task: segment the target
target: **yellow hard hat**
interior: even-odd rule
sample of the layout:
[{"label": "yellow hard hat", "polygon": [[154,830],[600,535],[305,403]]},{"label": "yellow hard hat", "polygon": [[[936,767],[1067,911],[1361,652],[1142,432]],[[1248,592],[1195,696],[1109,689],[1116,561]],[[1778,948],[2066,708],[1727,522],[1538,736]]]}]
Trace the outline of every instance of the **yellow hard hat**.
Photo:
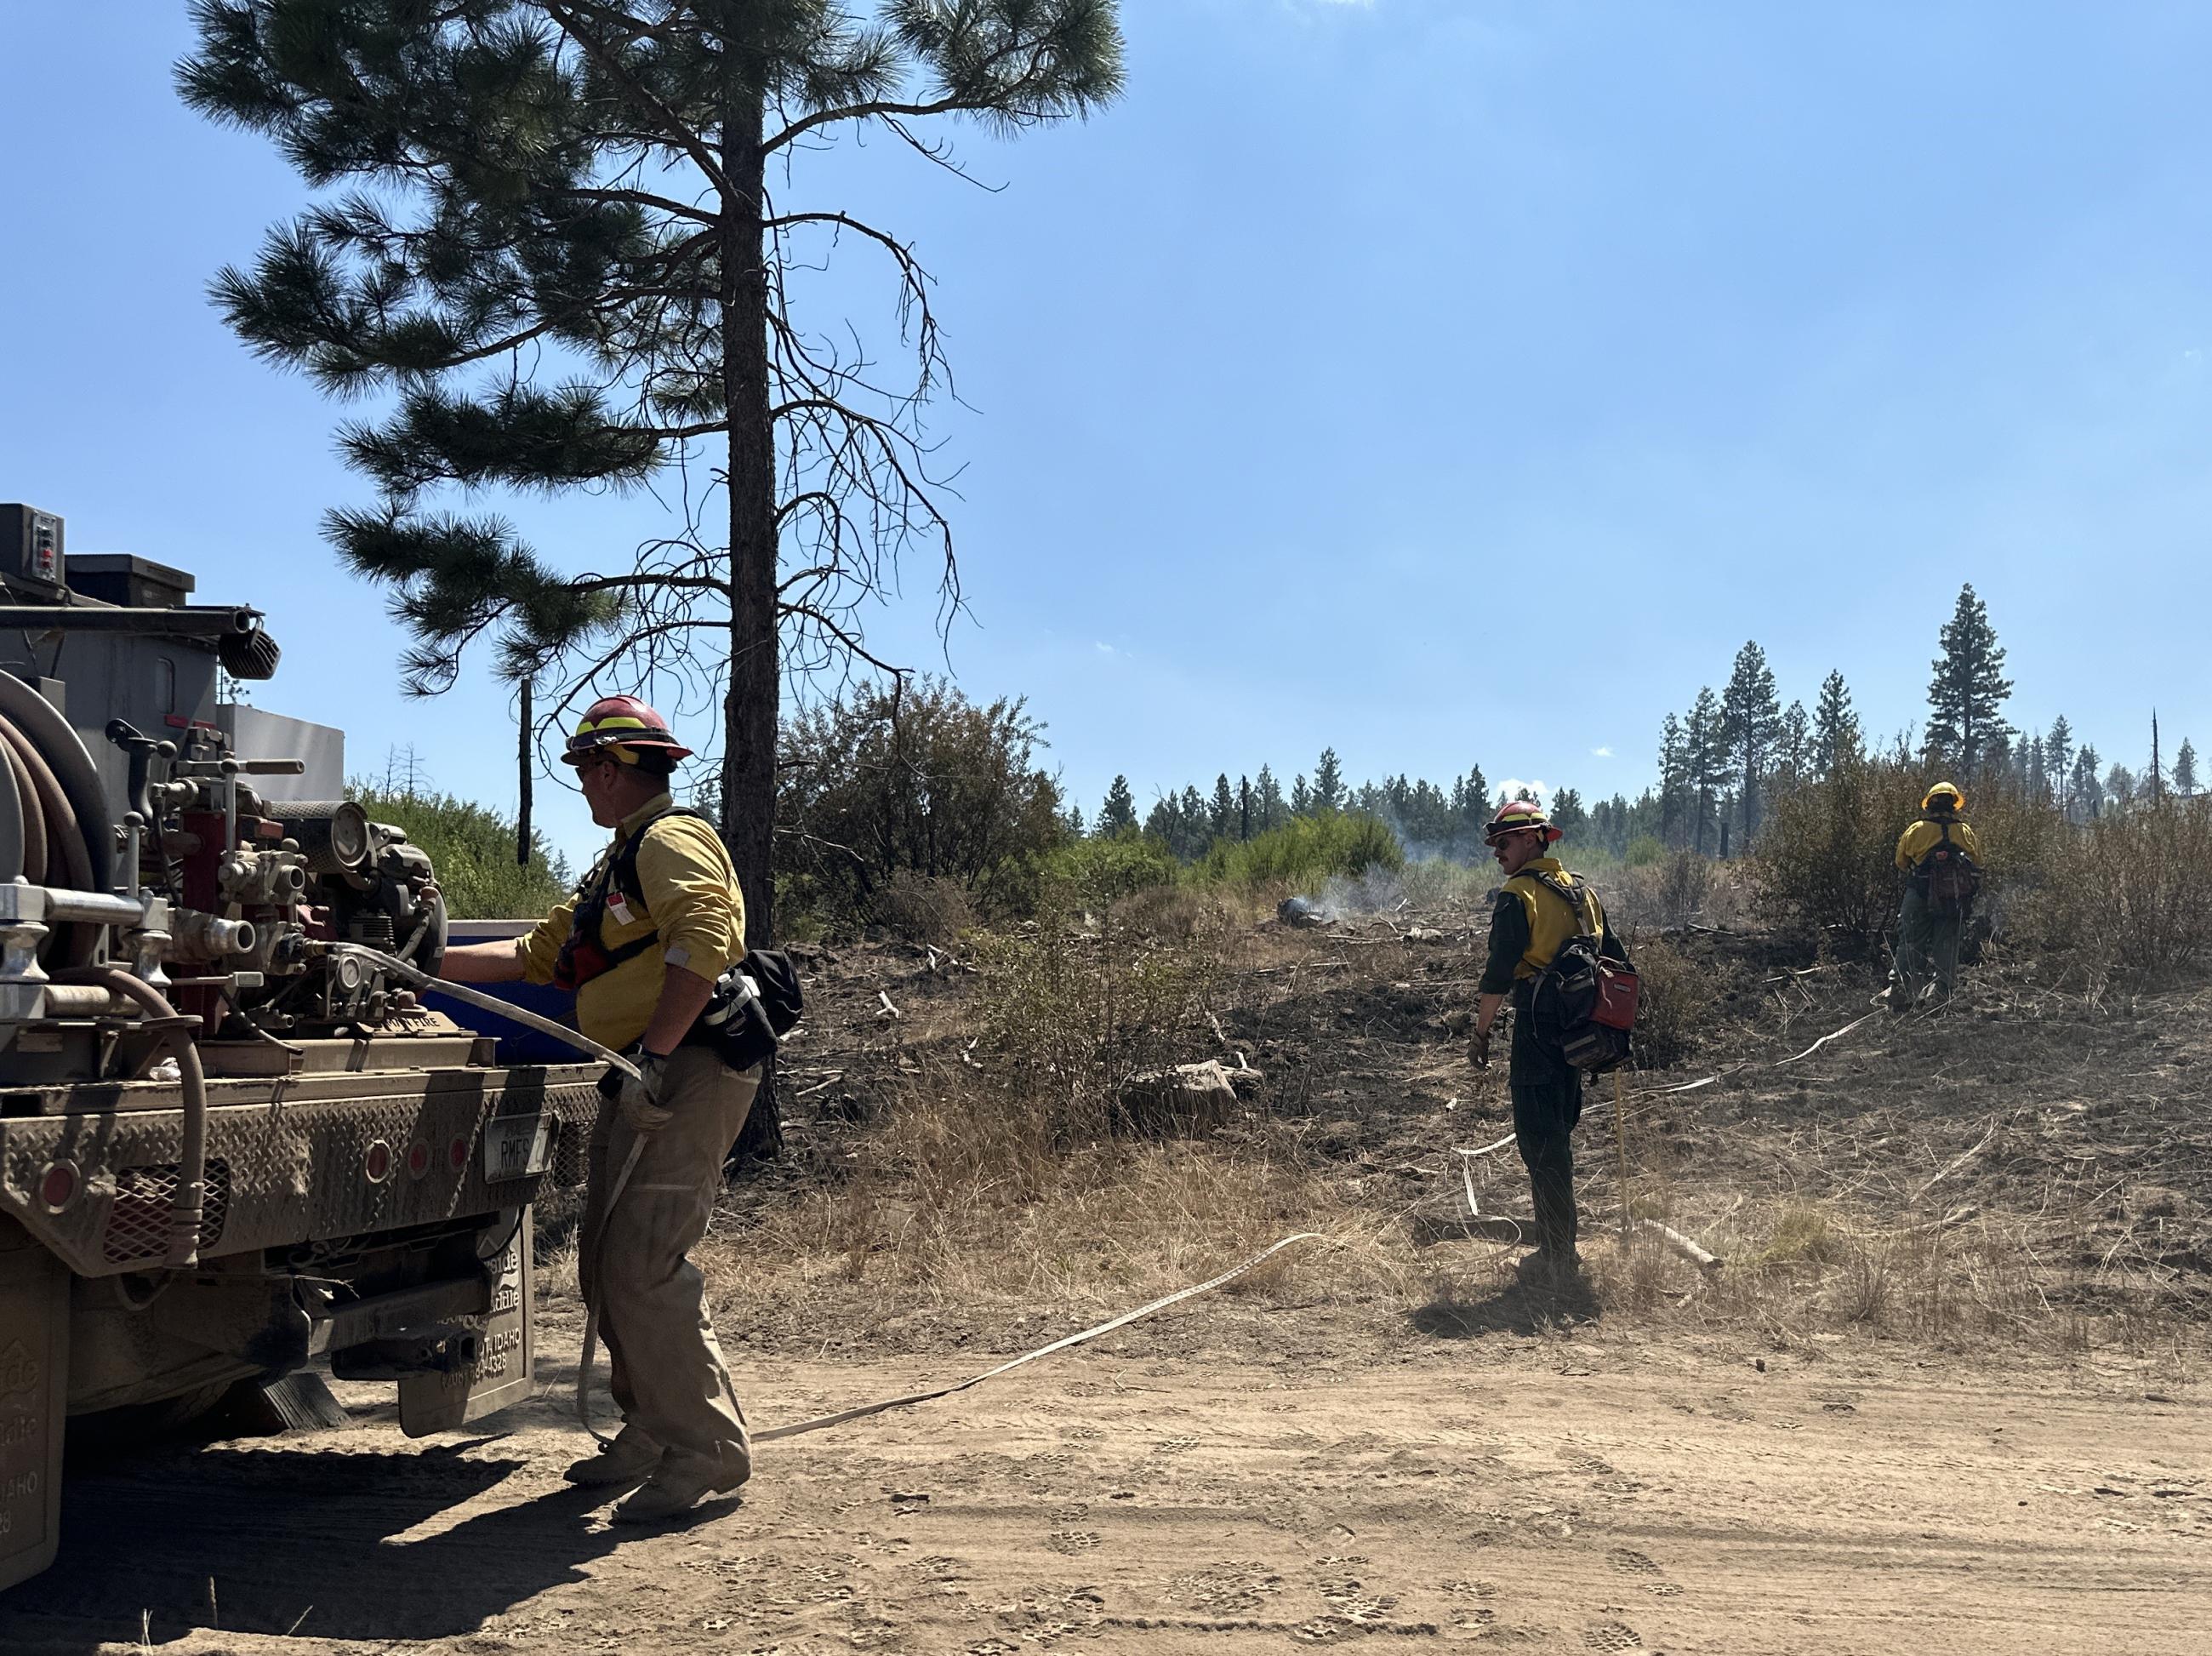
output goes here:
[{"label": "yellow hard hat", "polygon": [[1955,813],[1964,811],[1966,801],[1960,790],[1950,782],[1939,782],[1930,788],[1920,805],[1923,811],[1933,809],[1939,800],[1947,800],[1952,811]]}]

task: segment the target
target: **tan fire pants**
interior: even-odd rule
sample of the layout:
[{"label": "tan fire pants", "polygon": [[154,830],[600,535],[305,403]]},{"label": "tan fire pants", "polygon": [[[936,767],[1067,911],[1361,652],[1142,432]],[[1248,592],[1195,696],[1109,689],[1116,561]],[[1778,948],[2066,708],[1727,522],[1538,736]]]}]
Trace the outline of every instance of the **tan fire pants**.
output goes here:
[{"label": "tan fire pants", "polygon": [[629,1428],[667,1450],[713,1460],[739,1478],[750,1466],[749,1431],[704,1303],[702,1273],[686,1256],[706,1230],[727,1152],[742,1128],[760,1082],[760,1070],[733,1071],[706,1046],[685,1046],[669,1056],[659,1102],[673,1118],[651,1134],[611,1214],[605,1208],[610,1184],[627,1160],[636,1136],[612,1103],[603,1105],[589,1148],[586,1207],[580,1233],[580,1282],[587,1303],[595,1307],[611,1366],[611,1391]]}]

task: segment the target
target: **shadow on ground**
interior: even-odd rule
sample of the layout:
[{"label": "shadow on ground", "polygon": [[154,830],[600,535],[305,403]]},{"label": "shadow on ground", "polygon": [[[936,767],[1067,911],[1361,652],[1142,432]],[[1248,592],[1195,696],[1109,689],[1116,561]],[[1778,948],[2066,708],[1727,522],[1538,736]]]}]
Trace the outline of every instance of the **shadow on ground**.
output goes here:
[{"label": "shadow on ground", "polygon": [[465,1634],[547,1589],[584,1578],[583,1566],[612,1550],[619,1537],[595,1518],[607,1494],[564,1488],[445,1525],[444,1516],[503,1481],[525,1462],[471,1453],[474,1442],[405,1452],[301,1452],[220,1446],[90,1469],[65,1484],[61,1556],[54,1568],[0,1600],[0,1649],[91,1653],[102,1643],[170,1642],[195,1629],[368,1641],[426,1640]]},{"label": "shadow on ground", "polygon": [[1472,1300],[1439,1299],[1411,1312],[1408,1320],[1414,1331],[1433,1338],[1460,1340],[1504,1335],[1527,1336],[1562,1331],[1576,1324],[1595,1322],[1600,1315],[1600,1307],[1587,1290],[1559,1294],[1514,1283]]}]

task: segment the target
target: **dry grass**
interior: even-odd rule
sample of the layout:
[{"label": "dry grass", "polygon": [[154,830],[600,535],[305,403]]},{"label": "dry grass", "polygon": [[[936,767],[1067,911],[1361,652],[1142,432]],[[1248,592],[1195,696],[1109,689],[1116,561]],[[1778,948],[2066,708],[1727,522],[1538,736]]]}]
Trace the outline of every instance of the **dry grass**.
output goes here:
[{"label": "dry grass", "polygon": [[[892,981],[904,1018],[875,1018],[875,965],[850,989],[859,1015],[817,1040],[817,1074],[870,1063],[868,1124],[825,1119],[798,1139],[811,1165],[740,1189],[701,1252],[726,1336],[809,1346],[1018,1350],[1208,1276],[1295,1230],[1330,1239],[1282,1255],[1215,1300],[1213,1316],[1172,1318],[1139,1340],[1279,1339],[1287,1324],[1251,1314],[1300,1307],[1386,1347],[1441,1304],[1504,1330],[1551,1325],[1511,1281],[1518,1250],[1473,1240],[1417,1247],[1407,1217],[1464,1211],[1454,1146],[1494,1136],[1503,1085],[1470,1076],[1440,1014],[1468,1002],[1479,931],[1455,912],[1419,916],[1466,939],[1452,947],[1405,940],[1419,910],[1313,933],[1254,930],[1249,918],[1182,891],[968,947],[979,975]],[[2018,963],[1978,968],[1969,1006],[1943,1018],[1882,1019],[1800,1064],[1771,1066],[1865,1012],[1871,983],[1834,963],[1783,971],[1771,941],[1698,938],[1648,958],[1681,979],[1674,1012],[1697,1068],[1640,1079],[1645,1086],[1721,1072],[1710,1088],[1632,1103],[1620,1136],[1602,1098],[1577,1137],[1581,1204],[1600,1324],[1747,1342],[1753,1350],[1872,1338],[1944,1351],[2128,1358],[2164,1373],[2199,1371],[2212,1300],[2191,1249],[2212,1251],[2212,1115],[2199,1084],[2206,997],[2146,1012],[2111,990],[2058,992]],[[1109,1102],[1129,1070],[1248,1049],[1269,1081],[1221,1127],[1176,1141],[1133,1135]],[[1510,1148],[1475,1163],[1484,1213],[1527,1213],[1526,1183]],[[1641,1230],[1620,1242],[1622,1211],[1681,1230],[1729,1262],[1707,1276]],[[573,1269],[556,1258],[542,1277],[556,1289]]]},{"label": "dry grass", "polygon": [[1109,1315],[1215,1274],[1297,1230],[1324,1231],[1330,1241],[1281,1254],[1224,1290],[1259,1304],[1351,1303],[1402,1292],[1408,1271],[1396,1227],[1345,1202],[1326,1178],[1255,1143],[1105,1140],[1073,1147],[1058,1142],[1045,1113],[997,1111],[988,1094],[954,1081],[940,1093],[921,1087],[866,1141],[850,1176],[775,1206],[746,1228],[721,1231],[702,1247],[720,1323],[778,1336],[834,1326],[846,1341],[908,1338],[921,1324],[970,1330],[1044,1316],[1059,1326]]}]

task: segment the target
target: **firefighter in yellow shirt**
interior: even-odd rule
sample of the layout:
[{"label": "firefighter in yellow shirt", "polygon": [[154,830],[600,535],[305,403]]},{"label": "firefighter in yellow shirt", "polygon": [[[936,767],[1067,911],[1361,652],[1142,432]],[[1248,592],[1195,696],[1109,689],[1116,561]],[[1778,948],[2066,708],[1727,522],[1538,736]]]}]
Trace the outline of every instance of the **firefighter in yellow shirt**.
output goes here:
[{"label": "firefighter in yellow shirt", "polygon": [[1930,788],[1922,802],[1922,815],[1903,831],[1895,853],[1896,866],[1907,875],[1894,947],[1894,980],[1886,999],[1893,1008],[1911,1007],[1929,994],[1947,1003],[1953,994],[1963,930],[1979,886],[1982,849],[1978,837],[1964,816],[1965,801],[1957,786],[1942,781]]},{"label": "firefighter in yellow shirt", "polygon": [[[613,1489],[637,1486],[616,1514],[629,1522],[664,1519],[746,1481],[750,1469],[748,1428],[704,1305],[702,1275],[687,1257],[709,1219],[725,1154],[742,1128],[761,1079],[758,1068],[736,1073],[695,1035],[718,977],[745,953],[744,902],[728,855],[709,823],[673,804],[668,786],[675,764],[688,755],[659,713],[635,697],[611,697],[594,703],[571,737],[565,752],[596,822],[616,835],[573,896],[522,939],[449,949],[441,971],[454,982],[532,981],[574,989],[577,1028],[605,1046],[629,1051],[643,1075],[601,1113],[589,1150],[586,1207],[579,1239],[580,1280],[611,1354],[612,1392],[625,1422],[613,1445],[568,1469],[571,1482]],[[618,1202],[609,1208],[609,1181],[636,1148],[636,1159]]]}]

